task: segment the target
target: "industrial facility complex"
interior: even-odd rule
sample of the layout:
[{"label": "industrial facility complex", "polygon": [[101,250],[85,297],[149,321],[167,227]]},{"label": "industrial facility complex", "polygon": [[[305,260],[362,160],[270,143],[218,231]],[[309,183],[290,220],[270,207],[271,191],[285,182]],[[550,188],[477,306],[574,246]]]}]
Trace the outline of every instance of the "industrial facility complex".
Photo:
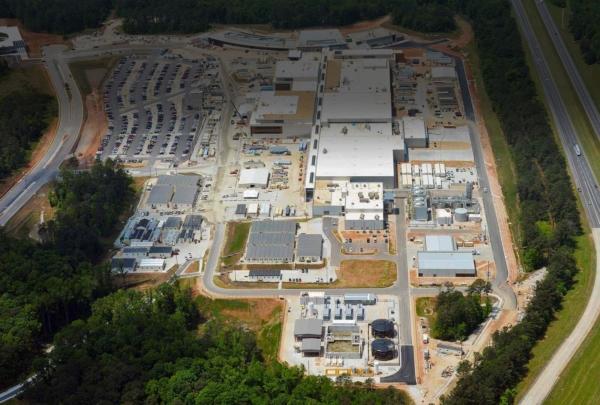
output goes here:
[{"label": "industrial facility complex", "polygon": [[[286,304],[281,319],[281,343],[277,358],[291,365],[303,366],[306,373],[336,378],[424,387],[444,373],[445,386],[464,353],[485,343],[485,325],[460,346],[430,337],[428,314],[417,314],[419,299],[435,297],[442,287],[463,291],[477,279],[506,283],[507,253],[501,239],[466,72],[461,57],[438,44],[398,33],[379,23],[373,28],[323,29],[265,33],[237,28],[220,28],[173,43],[170,36],[152,39],[166,44],[157,48],[142,38],[134,45],[118,42],[115,53],[108,54],[101,34],[76,39],[74,46],[112,61],[94,94],[106,118],[90,148],[91,158],[117,160],[135,180],[139,201],[112,244],[110,270],[137,287],[140,280],[200,279],[193,292],[221,298],[279,298]],[[0,56],[16,54],[27,57],[17,29],[0,36]],[[495,309],[512,298],[501,296],[491,302]]]}]

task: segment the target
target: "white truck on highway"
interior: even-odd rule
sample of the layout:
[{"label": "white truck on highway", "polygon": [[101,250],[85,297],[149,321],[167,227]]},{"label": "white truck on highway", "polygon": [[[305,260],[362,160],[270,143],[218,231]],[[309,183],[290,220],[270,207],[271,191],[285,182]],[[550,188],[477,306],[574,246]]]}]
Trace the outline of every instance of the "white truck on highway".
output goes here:
[{"label": "white truck on highway", "polygon": [[574,149],[577,156],[581,156],[581,152],[580,148],[578,144],[574,144]]}]

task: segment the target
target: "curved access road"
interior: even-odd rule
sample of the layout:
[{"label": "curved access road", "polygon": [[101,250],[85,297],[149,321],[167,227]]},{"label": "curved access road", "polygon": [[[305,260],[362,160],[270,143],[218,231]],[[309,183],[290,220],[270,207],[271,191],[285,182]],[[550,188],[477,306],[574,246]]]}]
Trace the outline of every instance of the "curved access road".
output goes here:
[{"label": "curved access road", "polygon": [[84,116],[82,96],[63,56],[67,48],[59,45],[45,47],[43,60],[57,98],[59,110],[59,122],[55,138],[42,159],[16,184],[0,199],[0,226],[4,226],[21,207],[44,185],[55,178],[59,171],[60,165],[71,153],[77,142],[82,125]]}]

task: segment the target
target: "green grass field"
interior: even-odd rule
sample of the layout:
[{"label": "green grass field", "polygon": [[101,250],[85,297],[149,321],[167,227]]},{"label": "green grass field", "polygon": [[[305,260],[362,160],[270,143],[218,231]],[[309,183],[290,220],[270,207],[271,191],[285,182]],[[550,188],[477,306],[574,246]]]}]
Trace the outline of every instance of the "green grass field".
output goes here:
[{"label": "green grass field", "polygon": [[230,222],[227,226],[227,237],[223,253],[222,261],[226,266],[230,266],[236,264],[242,256],[248,236],[251,224],[250,222]]},{"label": "green grass field", "polygon": [[600,323],[597,322],[595,327],[585,341],[562,374],[554,388],[545,402],[546,405],[558,405],[567,404],[590,405],[597,404],[600,397],[600,385],[598,381],[600,374]]},{"label": "green grass field", "polygon": [[568,12],[556,6],[549,2],[545,2],[561,34],[563,40],[588,90],[598,109],[600,110],[600,85],[597,84],[600,77],[600,64],[589,65],[585,63],[578,44],[574,39],[568,28]]}]

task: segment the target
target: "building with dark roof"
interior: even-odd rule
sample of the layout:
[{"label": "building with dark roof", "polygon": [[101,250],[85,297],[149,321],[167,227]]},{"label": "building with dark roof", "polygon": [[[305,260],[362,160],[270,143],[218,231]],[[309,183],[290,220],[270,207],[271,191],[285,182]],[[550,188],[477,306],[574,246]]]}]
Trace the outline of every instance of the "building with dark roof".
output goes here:
[{"label": "building with dark roof", "polygon": [[295,236],[297,223],[293,221],[280,221],[265,220],[253,222],[250,231],[246,248],[245,260],[248,262],[261,263],[288,263],[293,261],[294,255]]},{"label": "building with dark roof", "polygon": [[136,258],[127,258],[123,257],[121,258],[113,258],[111,261],[111,270],[118,273],[123,272],[131,272],[135,271],[137,264]]}]

